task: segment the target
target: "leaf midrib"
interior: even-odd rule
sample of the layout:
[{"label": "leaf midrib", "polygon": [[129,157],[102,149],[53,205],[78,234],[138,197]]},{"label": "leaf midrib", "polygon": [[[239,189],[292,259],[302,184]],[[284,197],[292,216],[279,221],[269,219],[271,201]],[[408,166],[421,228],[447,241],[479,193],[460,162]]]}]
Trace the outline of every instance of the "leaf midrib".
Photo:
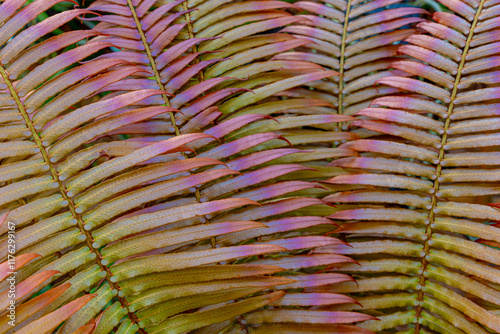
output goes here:
[{"label": "leaf midrib", "polygon": [[[341,44],[340,58],[339,73],[340,73],[339,80],[338,106],[338,114],[344,114],[343,102],[344,94],[343,95],[344,83],[344,75],[345,69],[344,71],[345,61],[345,53],[347,40],[348,28],[350,22],[349,17],[352,5],[352,0],[348,0],[345,15],[345,19],[343,27],[342,37]],[[339,124],[339,128],[341,132],[341,124]]]},{"label": "leaf midrib", "polygon": [[[102,271],[106,272],[106,278],[112,287],[118,291],[119,291],[119,286],[110,280],[112,274],[107,266],[103,265],[101,261],[103,258],[98,249],[93,247],[91,232],[84,229],[85,224],[82,218],[76,211],[76,206],[73,201],[68,195],[64,185],[59,178],[56,168],[51,161],[47,151],[43,144],[41,138],[30,119],[28,114],[11,81],[4,67],[0,65],[0,73],[8,87],[9,91],[15,102],[26,124],[32,135],[33,139],[38,147],[45,163],[49,166],[49,170],[54,181],[57,182],[58,188],[63,197],[68,203],[68,207],[72,215],[77,220],[77,225],[80,231],[85,237],[85,241],[92,253],[96,254],[96,261]],[[137,316],[133,313],[128,312],[129,317],[134,325],[139,323]],[[128,303],[124,298],[117,296],[122,306],[127,309]],[[140,332],[145,333],[141,329]]]},{"label": "leaf midrib", "polygon": [[[438,158],[439,161],[436,165],[436,170],[432,196],[427,225],[426,238],[424,244],[424,254],[422,258],[422,262],[419,286],[424,287],[426,279],[425,274],[428,263],[426,257],[429,253],[430,247],[429,243],[433,232],[431,227],[434,222],[435,216],[434,210],[439,202],[437,196],[440,185],[439,179],[441,175],[442,169],[441,163],[443,160],[445,152],[444,148],[447,142],[448,136],[447,129],[448,131],[451,121],[451,117],[454,107],[454,101],[456,98],[458,92],[458,88],[462,75],[462,71],[465,65],[466,59],[474,33],[475,28],[479,20],[479,17],[484,5],[485,0],[481,0],[475,14],[475,16],[472,22],[465,46],[463,49],[461,60],[457,72],[452,92],[450,99],[451,101],[448,105],[447,117],[445,121],[444,132],[442,136],[441,145]],[[424,293],[421,287],[418,292],[418,296],[417,300],[419,303],[417,307],[415,333],[416,334],[420,333],[421,324],[419,322],[423,308],[423,301]]]}]

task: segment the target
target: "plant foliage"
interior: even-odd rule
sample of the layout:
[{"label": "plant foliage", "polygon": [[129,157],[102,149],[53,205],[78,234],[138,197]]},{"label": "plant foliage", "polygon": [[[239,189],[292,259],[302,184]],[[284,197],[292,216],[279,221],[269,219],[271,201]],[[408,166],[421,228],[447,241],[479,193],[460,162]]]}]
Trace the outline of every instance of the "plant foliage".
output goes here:
[{"label": "plant foliage", "polygon": [[[493,2],[442,2],[454,12],[435,12],[432,22],[424,20],[425,10],[401,4],[399,0],[343,1],[119,0],[96,0],[84,9],[68,9],[36,22],[61,0],[5,0],[0,6],[0,261],[0,332],[5,333],[351,333],[393,332],[484,333],[500,330],[498,315],[497,231],[498,209],[485,204],[496,193],[496,97],[497,9]],[[79,18],[93,29],[66,31],[66,24]],[[15,321],[6,307],[15,302]],[[15,280],[15,297],[10,296],[12,276]],[[15,248],[15,263],[8,256]]]},{"label": "plant foliage", "polygon": [[[358,286],[348,284],[338,285],[339,292],[360,293],[357,299],[367,313],[376,314],[380,321],[365,322],[362,327],[375,331],[410,328],[403,333],[484,333],[500,331],[499,306],[499,236],[496,221],[500,219],[499,210],[487,204],[492,196],[498,194],[498,77],[498,7],[494,1],[443,1],[452,12],[436,12],[432,19],[418,24],[420,31],[406,39],[407,44],[398,47],[398,52],[408,57],[394,62],[391,67],[405,72],[411,76],[382,78],[378,82],[407,93],[381,97],[374,100],[370,107],[356,113],[363,118],[351,123],[381,135],[346,143],[341,147],[359,152],[361,156],[338,159],[330,165],[353,169],[353,174],[334,177],[327,182],[334,184],[355,185],[356,191],[336,193],[324,199],[329,202],[344,203],[348,206],[328,217],[343,222],[337,232],[346,234],[352,248],[327,246],[332,252],[355,256],[360,265],[344,265],[341,270],[356,274]],[[338,309],[352,310],[359,308],[347,306]]]}]

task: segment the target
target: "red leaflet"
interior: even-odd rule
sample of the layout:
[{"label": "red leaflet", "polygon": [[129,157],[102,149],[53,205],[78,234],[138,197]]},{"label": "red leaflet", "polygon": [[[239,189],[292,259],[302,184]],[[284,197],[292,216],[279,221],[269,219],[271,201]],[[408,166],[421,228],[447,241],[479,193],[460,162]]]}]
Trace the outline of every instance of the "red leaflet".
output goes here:
[{"label": "red leaflet", "polygon": [[[32,260],[40,256],[39,254],[31,253],[24,253],[26,254],[17,255],[15,258],[15,266],[12,268],[8,261],[6,261],[0,264],[0,281],[3,281],[6,277],[10,275],[9,272],[14,272],[18,270],[24,266]],[[0,216],[0,225],[2,221],[1,218],[2,218],[6,217],[7,213],[1,217]]]}]

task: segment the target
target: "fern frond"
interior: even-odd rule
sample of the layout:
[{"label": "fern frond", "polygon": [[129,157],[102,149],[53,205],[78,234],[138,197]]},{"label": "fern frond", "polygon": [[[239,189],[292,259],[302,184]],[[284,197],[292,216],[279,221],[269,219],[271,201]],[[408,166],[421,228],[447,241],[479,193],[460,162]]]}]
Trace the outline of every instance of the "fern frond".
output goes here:
[{"label": "fern frond", "polygon": [[[294,98],[293,89],[312,81],[320,83],[337,73],[308,62],[272,60],[272,55],[307,43],[285,33],[260,34],[302,20],[279,8],[296,8],[286,2],[231,3],[218,14],[212,11],[221,2],[175,2],[153,6],[155,1],[95,1],[88,9],[104,14],[90,19],[100,22],[93,31],[66,33],[42,42],[37,39],[65,22],[61,17],[29,27],[29,34],[17,31],[56,1],[36,1],[22,9],[21,1],[7,0],[0,8],[0,14],[11,10],[0,30],[5,57],[0,58],[3,83],[1,95],[2,149],[0,212],[16,225],[16,256],[41,255],[19,269],[16,276],[19,287],[31,291],[18,295],[20,321],[13,330],[5,317],[0,320],[1,331],[50,332],[64,322],[57,332],[136,333],[157,332],[176,333],[218,326],[228,330],[245,321],[241,316],[258,317],[258,310],[278,300],[290,289],[351,279],[345,275],[329,273],[314,282],[316,271],[333,264],[353,261],[345,255],[306,254],[311,248],[339,243],[337,239],[320,235],[333,230],[329,220],[322,217],[336,210],[317,198],[326,191],[311,181],[344,173],[340,168],[326,167],[322,159],[353,155],[354,151],[327,147],[331,140],[356,139],[355,135],[335,133],[335,123],[354,120],[349,116],[290,111],[291,101],[300,109],[330,104],[315,98]],[[298,322],[307,323],[316,318],[327,327],[337,323],[353,323],[374,317],[354,312],[317,313],[314,302],[302,302]],[[266,321],[281,322],[288,320],[286,304],[277,306],[279,313],[267,315]],[[105,53],[80,65],[74,64],[108,47],[120,47],[120,52]],[[2,258],[9,245],[6,224],[0,226]],[[63,13],[66,20],[91,11],[79,9]],[[328,298],[323,303],[333,304],[353,302],[351,298]],[[58,51],[88,37],[89,42],[70,50]],[[270,111],[259,114],[255,109],[267,104]],[[299,238],[296,229],[312,227]],[[25,302],[35,292],[46,292],[37,297]],[[0,289],[7,292],[8,282],[2,281]],[[51,60],[43,57],[58,52]]]},{"label": "fern frond", "polygon": [[[290,52],[283,52],[275,56],[274,59],[293,61],[300,60],[313,62],[339,72],[341,76],[331,78],[329,84],[314,82],[307,85],[315,88],[312,92],[296,91],[297,94],[313,97],[330,102],[335,106],[335,113],[352,115],[361,109],[367,107],[374,98],[396,92],[397,88],[384,86],[374,87],[375,81],[394,75],[402,76],[406,74],[399,70],[388,70],[389,66],[397,57],[398,43],[416,32],[414,26],[423,20],[420,16],[428,12],[420,8],[408,7],[397,0],[379,1],[350,1],[293,1],[294,5],[303,11],[297,14],[302,20],[282,30],[300,39],[304,39],[311,42]],[[320,95],[315,91],[323,92],[328,96]]]},{"label": "fern frond", "polygon": [[[492,1],[439,1],[453,12],[435,12],[432,22],[421,22],[416,26],[424,32],[411,35],[398,50],[406,59],[393,62],[392,67],[409,75],[384,78],[376,81],[407,93],[376,98],[370,107],[357,112],[364,118],[353,122],[355,126],[378,132],[380,136],[348,143],[341,146],[359,152],[362,156],[339,159],[331,165],[353,169],[353,174],[338,176],[326,181],[331,184],[358,185],[361,189],[332,195],[324,199],[332,203],[340,203],[344,208],[328,217],[343,223],[337,232],[347,234],[351,248],[340,245],[325,246],[323,250],[353,256],[361,266],[348,265],[339,267],[342,272],[357,273],[359,287],[343,282],[338,292],[360,293],[359,301],[366,313],[382,312],[379,322],[367,321],[359,326],[375,331],[407,328],[406,333],[436,332],[441,333],[484,333],[500,331],[500,319],[496,312],[500,305],[498,286],[498,227],[490,223],[500,218],[498,209],[487,204],[498,193],[497,162],[498,135],[497,118],[497,86],[498,31],[495,27],[497,10]],[[338,306],[338,310],[356,310],[358,306]]]}]

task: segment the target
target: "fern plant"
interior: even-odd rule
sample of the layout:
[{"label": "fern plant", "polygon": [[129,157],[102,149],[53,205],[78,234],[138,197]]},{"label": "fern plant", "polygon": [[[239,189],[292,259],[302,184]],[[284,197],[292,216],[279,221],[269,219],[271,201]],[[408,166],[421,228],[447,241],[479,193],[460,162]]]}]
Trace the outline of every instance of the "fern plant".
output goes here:
[{"label": "fern plant", "polygon": [[[0,304],[2,311],[15,301],[15,321],[8,310],[1,315],[0,332],[31,333],[281,333],[371,333],[352,324],[380,315],[352,311],[355,299],[338,294],[352,277],[331,269],[340,263],[353,263],[343,242],[330,235],[336,229],[329,218],[346,207],[334,207],[321,199],[335,191],[354,187],[317,182],[351,176],[352,171],[327,164],[334,158],[357,156],[357,148],[335,147],[336,142],[354,139],[372,132],[338,132],[341,123],[361,124],[349,115],[368,105],[373,96],[400,91],[402,87],[370,88],[377,79],[403,74],[402,69],[386,71],[387,65],[397,59],[394,45],[416,31],[406,26],[420,22],[421,9],[388,9],[395,1],[377,1],[318,4],[306,2],[259,1],[210,1],[96,0],[86,9],[69,10],[25,28],[36,17],[61,0],[5,0],[0,6],[0,90],[0,140],[0,207],[1,223]],[[48,39],[43,37],[76,17],[98,23],[93,30],[67,32]],[[381,17],[381,22],[362,30],[362,25]],[[15,244],[15,265],[8,256]],[[10,297],[13,276],[16,294]]]},{"label": "fern plant", "polygon": [[296,15],[304,19],[281,30],[300,38],[305,38],[313,42],[291,51],[280,53],[275,59],[305,59],[339,72],[339,77],[331,77],[332,86],[328,94],[318,98],[331,102],[334,106],[338,114],[352,115],[361,109],[368,106],[375,97],[396,92],[400,89],[387,86],[373,86],[377,80],[394,75],[405,76],[405,72],[398,70],[388,70],[390,64],[397,59],[397,51],[399,42],[415,33],[414,25],[424,20],[420,16],[427,13],[424,9],[402,5],[400,0],[376,1],[300,1],[293,2],[301,11]]},{"label": "fern plant", "polygon": [[[496,1],[442,1],[450,12],[436,12],[431,20],[417,24],[419,32],[406,39],[407,44],[399,46],[398,53],[407,57],[392,63],[391,68],[403,71],[408,75],[380,79],[377,83],[388,85],[405,93],[376,98],[369,107],[356,113],[360,118],[351,124],[376,132],[378,136],[349,142],[340,147],[358,151],[361,156],[338,159],[330,165],[351,169],[351,175],[340,175],[326,181],[331,184],[352,185],[356,190],[333,194],[323,200],[342,205],[342,209],[328,217],[342,223],[337,232],[345,234],[352,248],[337,244],[320,248],[314,252],[329,251],[353,256],[360,265],[343,265],[339,270],[354,274],[358,285],[341,282],[336,291],[354,294],[367,314],[376,315],[379,321],[368,321],[359,326],[375,331],[406,333],[500,333],[499,258],[499,230],[495,223],[500,217],[500,211],[487,203],[498,193],[498,55],[498,6]],[[358,306],[347,305],[332,308],[336,310],[356,310]]]},{"label": "fern plant", "polygon": [[[93,12],[78,9],[61,13],[19,32],[27,23],[58,1],[37,1],[23,7],[24,1],[11,0],[0,5],[1,20],[2,106],[2,235],[2,310],[15,301],[17,311],[2,314],[1,332],[40,333],[58,332],[131,333],[139,332],[178,333],[217,323],[223,328],[237,324],[238,316],[282,298],[289,283],[295,290],[308,282],[309,275],[300,281],[269,274],[351,260],[343,256],[296,255],[302,249],[339,242],[331,237],[314,236],[332,225],[318,214],[329,208],[320,200],[297,192],[318,187],[307,180],[310,167],[296,163],[339,154],[336,149],[299,155],[279,133],[271,132],[344,121],[350,118],[332,115],[308,115],[272,120],[261,114],[243,113],[214,126],[215,120],[289,88],[336,74],[306,62],[263,62],[239,71],[254,76],[242,85],[221,76],[198,71],[221,60],[199,60],[204,55],[244,38],[266,45],[268,36],[253,34],[297,20],[289,14],[274,10],[254,13],[256,4],[246,4],[251,15],[234,21],[224,39],[194,36],[189,10],[180,2],[152,8],[154,1],[96,2],[90,9],[113,12],[94,18],[102,23],[93,31],[71,31],[33,45],[37,39],[77,16]],[[350,323],[370,317],[350,312],[326,312],[319,323]],[[297,238],[267,241],[260,236],[322,225]],[[286,35],[272,35],[280,44],[258,50],[264,58],[276,47],[293,48],[298,42]],[[79,66],[67,68],[107,47],[120,47],[125,51],[103,55]],[[291,141],[298,144],[318,141],[312,133],[299,131]],[[270,253],[281,253],[281,266],[266,264],[267,258],[255,258]],[[292,297],[283,304],[306,306],[314,302]],[[7,259],[12,238],[15,242],[16,264]],[[350,279],[345,275],[323,274],[324,281]],[[69,50],[61,50],[92,36],[86,44]],[[274,69],[275,81],[257,74]],[[319,314],[303,309],[305,319],[316,319]],[[331,302],[350,302],[345,298],[329,294]],[[264,9],[286,7],[286,3],[273,2]],[[12,276],[17,284],[14,298],[10,296]],[[189,52],[197,43],[205,42],[204,49]],[[236,94],[265,83],[262,88],[232,97]],[[351,326],[333,325],[333,330],[351,330]],[[272,286],[283,286],[279,292],[268,291]],[[281,162],[266,166],[266,162],[282,158]],[[248,239],[262,242],[237,245]],[[253,234],[243,235],[236,233],[253,229]],[[173,316],[197,308],[198,312]],[[226,68],[235,68],[234,63],[224,62]],[[174,23],[178,17],[189,23]],[[264,121],[240,129],[256,120]],[[54,59],[47,56],[60,50]],[[290,106],[284,103],[275,112]],[[108,92],[102,99],[96,94]],[[307,107],[310,101],[298,101]],[[162,37],[157,44],[154,35]]]}]

